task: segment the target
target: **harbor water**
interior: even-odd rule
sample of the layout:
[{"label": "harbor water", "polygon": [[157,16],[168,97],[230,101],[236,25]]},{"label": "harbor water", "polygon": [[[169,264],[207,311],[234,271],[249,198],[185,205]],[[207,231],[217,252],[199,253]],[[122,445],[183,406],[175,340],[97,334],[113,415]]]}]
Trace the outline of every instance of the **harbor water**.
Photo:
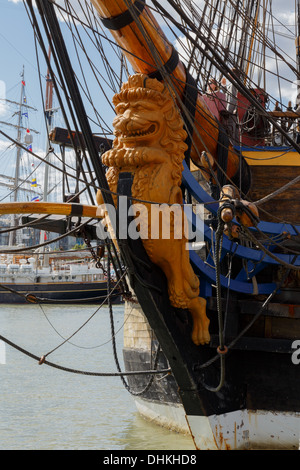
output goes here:
[{"label": "harbor water", "polygon": [[[0,416],[0,450],[185,450],[195,450],[191,437],[168,431],[144,420],[136,411],[134,400],[118,376],[108,377],[78,374],[57,369],[45,364],[39,365],[37,360],[0,341],[0,381],[1,385]],[[106,306],[99,309],[97,305],[27,305],[2,305],[0,311],[0,334],[33,355],[40,357],[52,351],[47,357],[48,361],[73,370],[103,373],[117,373],[112,344],[109,311]],[[113,308],[117,355],[123,371],[122,349],[124,317],[124,307],[116,304]],[[77,330],[79,330],[69,341],[61,344]]]}]

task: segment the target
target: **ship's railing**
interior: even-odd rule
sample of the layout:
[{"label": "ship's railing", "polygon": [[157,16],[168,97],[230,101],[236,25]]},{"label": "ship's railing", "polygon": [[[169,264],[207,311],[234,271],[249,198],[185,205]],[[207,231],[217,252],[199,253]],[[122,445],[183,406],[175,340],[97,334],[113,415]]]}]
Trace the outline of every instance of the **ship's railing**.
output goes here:
[{"label": "ship's railing", "polygon": [[[292,110],[282,111],[277,110],[269,112],[269,115],[279,123],[284,132],[285,132],[297,143],[300,139],[300,135],[298,119],[300,118],[300,113],[297,113]],[[287,141],[284,135],[279,132],[279,131],[272,125],[270,135],[266,139],[266,144],[272,146],[286,146],[290,145]]]},{"label": "ship's railing", "polygon": [[[293,254],[276,253],[277,261],[269,255],[259,250],[252,247],[244,246],[236,242],[231,240],[224,233],[222,245],[222,257],[228,253],[245,260],[248,266],[246,277],[244,268],[234,279],[230,279],[230,289],[236,291],[248,294],[269,294],[273,292],[276,286],[276,283],[263,283],[257,284],[253,282],[257,274],[269,264],[278,266],[280,262],[292,264],[295,266],[300,266],[300,255],[295,260]],[[185,163],[184,162],[183,180],[183,184],[195,200],[200,204],[204,204],[206,208],[213,216],[217,216],[219,205],[198,183]],[[195,251],[191,250],[190,255],[191,262],[195,270],[202,278],[207,279],[208,283],[200,283],[200,289],[211,289],[211,283],[215,283],[215,270],[213,264],[212,258],[210,254],[205,262]],[[293,236],[299,235],[300,227],[286,223],[274,223],[261,221],[257,226],[259,230],[269,235],[279,235],[286,232]],[[203,226],[203,238],[210,244],[215,242],[215,233],[210,227],[212,221],[204,220],[202,225],[196,222],[198,215],[194,213],[192,209],[188,207],[185,213],[190,223],[194,228]],[[229,279],[225,276],[221,276],[220,280],[222,287],[229,288]],[[208,291],[200,293],[204,296],[210,295]],[[254,234],[256,228],[252,228]],[[272,252],[272,246],[268,249]]]}]

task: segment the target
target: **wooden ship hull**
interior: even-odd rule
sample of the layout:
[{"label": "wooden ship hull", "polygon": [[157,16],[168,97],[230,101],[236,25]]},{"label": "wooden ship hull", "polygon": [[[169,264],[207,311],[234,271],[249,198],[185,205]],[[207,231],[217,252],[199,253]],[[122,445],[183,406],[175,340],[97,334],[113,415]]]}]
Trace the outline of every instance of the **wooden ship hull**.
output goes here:
[{"label": "wooden ship hull", "polygon": [[[117,239],[121,259],[128,270],[128,280],[132,297],[127,296],[126,307],[127,317],[124,339],[124,359],[126,371],[170,369],[163,376],[129,375],[128,381],[139,411],[148,418],[173,430],[191,433],[196,449],[298,449],[300,422],[300,377],[299,372],[300,304],[299,268],[300,260],[297,249],[300,238],[298,180],[282,191],[283,187],[299,174],[299,146],[288,133],[282,134],[289,147],[293,144],[293,150],[286,153],[286,144],[277,148],[265,145],[265,137],[245,133],[242,147],[228,141],[220,122],[210,110],[202,95],[197,92],[189,115],[193,122],[192,128],[186,120],[185,127],[192,135],[189,157],[183,162],[182,187],[184,196],[205,208],[203,228],[203,244],[189,253],[190,263],[200,282],[199,297],[206,300],[206,314],[209,319],[209,344],[197,344],[192,340],[193,322],[188,308],[179,308],[170,301],[167,277],[161,268],[153,262],[140,239]],[[177,105],[184,117],[186,109],[185,93],[194,87],[184,65],[178,58],[145,2],[92,0],[94,7],[132,65],[135,72],[174,86]],[[111,194],[92,142],[90,132],[66,56],[51,3],[37,1],[39,11],[48,28],[66,80],[105,204],[112,204],[115,193]],[[236,185],[244,199],[258,202],[259,220],[251,213],[253,224],[244,224],[241,216],[234,227],[242,227],[244,238],[235,237],[234,232],[223,232],[219,263],[214,263],[220,212],[220,192],[214,177],[217,173],[222,190],[226,184]],[[136,187],[132,169],[121,169],[116,188],[118,194],[132,198]],[[279,116],[273,116],[243,88],[243,83],[237,75],[233,81],[242,95],[271,121],[274,130],[280,132]],[[186,211],[187,218],[195,226],[195,213]],[[231,70],[224,63],[223,71],[228,79]],[[220,147],[227,148],[225,161]],[[237,206],[248,207],[239,198]],[[278,188],[278,196],[268,198]],[[193,28],[187,18],[183,17],[188,27]],[[257,146],[247,150],[250,141]],[[292,113],[291,119],[297,120],[297,113]]]},{"label": "wooden ship hull", "polygon": [[[147,280],[150,299],[146,300],[136,278],[133,287],[140,306],[131,314],[132,322],[125,332],[124,359],[128,370],[151,368],[158,343],[162,350],[160,354],[161,368],[170,365],[173,374],[157,381],[141,396],[136,397],[137,407],[144,416],[173,429],[191,433],[198,449],[227,449],[282,448],[297,449],[299,445],[299,416],[300,406],[298,395],[300,384],[295,365],[292,360],[293,346],[300,335],[298,296],[297,288],[291,291],[287,285],[273,296],[278,280],[278,265],[270,256],[238,244],[235,254],[238,258],[233,266],[235,278],[230,281],[221,273],[222,307],[230,317],[226,327],[226,339],[230,352],[226,355],[225,380],[220,390],[218,386],[222,372],[222,362],[214,360],[219,343],[217,318],[218,312],[215,286],[216,274],[209,264],[210,256],[190,251],[191,263],[200,280],[200,292],[207,300],[207,310],[210,320],[211,340],[209,346],[195,346],[190,340],[191,323],[187,312],[176,312],[168,302],[165,288],[164,300],[155,292],[165,280],[163,274],[158,282],[156,269],[151,276],[138,265],[139,279]],[[269,151],[266,157],[265,147],[262,152],[258,150],[241,153],[245,157],[240,181],[236,185],[253,200],[259,200],[283,185],[299,172],[299,154],[294,152],[283,159],[269,158],[282,154],[282,148]],[[129,56],[135,70],[148,74],[155,72],[157,64],[140,32],[143,27],[153,44],[162,64],[168,64],[171,54],[170,48],[154,19],[150,10],[145,7],[137,21],[111,31],[116,41],[127,51],[140,55],[132,37],[143,46],[143,62]],[[190,168],[187,161],[183,174],[184,187],[198,203],[212,202],[211,197],[196,183],[201,163],[201,143],[196,137],[201,128],[213,138],[205,140],[205,150],[211,154],[214,162],[220,163],[217,146],[221,132],[210,114],[202,97],[198,93],[193,143]],[[299,230],[293,224],[298,224],[299,186],[294,185],[291,190],[262,205],[267,214],[259,226],[263,232],[277,236],[285,231],[293,238]],[[126,2],[111,2],[94,0],[93,2],[101,17],[113,21],[129,8]],[[240,170],[239,153],[229,144],[226,172],[231,182]],[[180,61],[170,75],[182,98],[182,90],[188,78]],[[232,240],[223,241],[223,260],[232,252]],[[147,381],[138,383],[131,377],[132,387],[138,391],[146,387]],[[208,222],[204,229],[205,242],[212,241]],[[283,213],[289,225],[274,224],[274,218],[282,219]],[[206,205],[213,218],[217,214],[217,207]],[[280,254],[284,259],[291,261],[290,254]],[[272,301],[264,308],[267,297],[272,296]],[[140,253],[139,248],[131,246],[133,253]],[[262,265],[257,264],[260,257],[266,257]],[[255,316],[261,309],[262,313],[255,322]],[[239,333],[245,328],[245,333],[239,339]],[[249,266],[245,271],[242,267],[243,263]],[[126,188],[130,195],[130,182]],[[143,260],[150,262],[146,254]],[[262,141],[257,139],[256,146]]]}]

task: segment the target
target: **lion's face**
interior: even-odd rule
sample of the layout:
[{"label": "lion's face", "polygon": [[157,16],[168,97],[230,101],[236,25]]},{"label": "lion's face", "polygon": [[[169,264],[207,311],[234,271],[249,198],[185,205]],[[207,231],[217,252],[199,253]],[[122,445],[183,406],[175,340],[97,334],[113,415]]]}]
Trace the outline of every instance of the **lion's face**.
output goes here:
[{"label": "lion's face", "polygon": [[154,147],[158,145],[166,125],[164,123],[164,112],[158,107],[157,103],[146,100],[135,100],[137,101],[123,102],[119,103],[116,107],[116,116],[113,122],[114,128],[114,132],[119,141],[123,146],[130,147]]}]

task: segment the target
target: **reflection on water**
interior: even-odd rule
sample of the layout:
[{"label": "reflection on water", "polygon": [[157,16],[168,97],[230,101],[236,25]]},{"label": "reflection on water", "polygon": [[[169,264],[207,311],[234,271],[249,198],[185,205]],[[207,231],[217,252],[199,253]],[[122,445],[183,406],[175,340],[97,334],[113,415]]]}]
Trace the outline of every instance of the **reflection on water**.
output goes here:
[{"label": "reflection on water", "polygon": [[[147,422],[138,415],[132,397],[125,389],[119,377],[98,377],[68,373],[45,365],[39,366],[36,361],[11,347],[5,346],[5,363],[0,365],[1,396],[0,405],[0,449],[52,449],[145,450],[186,450],[195,448],[190,437],[171,432]],[[89,319],[98,307],[94,305],[85,306],[47,305],[42,307],[37,305],[2,305],[0,312],[0,334],[39,357],[51,351]],[[47,359],[51,362],[78,370],[98,372],[117,372],[112,350],[108,308],[101,308],[85,326],[70,341],[54,351]],[[118,356],[123,370],[122,352],[123,324],[123,306],[114,306],[114,314]]]}]

